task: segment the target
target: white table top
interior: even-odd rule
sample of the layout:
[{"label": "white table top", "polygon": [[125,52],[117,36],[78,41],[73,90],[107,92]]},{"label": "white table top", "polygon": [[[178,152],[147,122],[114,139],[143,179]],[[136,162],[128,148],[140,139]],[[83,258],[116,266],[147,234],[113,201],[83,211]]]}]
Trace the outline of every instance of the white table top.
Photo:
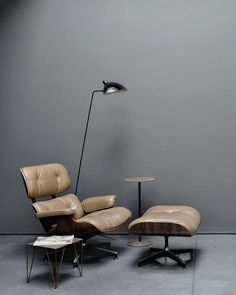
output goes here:
[{"label": "white table top", "polygon": [[[74,238],[71,244],[63,243],[65,244],[55,245],[49,245],[51,244],[45,245],[39,245],[34,247],[39,247],[51,249],[55,249],[53,250],[59,249],[63,247],[71,245],[76,243],[83,240],[81,239],[83,238]],[[30,246],[34,246],[34,242],[36,241],[31,241],[33,242],[28,242],[27,245]]]}]

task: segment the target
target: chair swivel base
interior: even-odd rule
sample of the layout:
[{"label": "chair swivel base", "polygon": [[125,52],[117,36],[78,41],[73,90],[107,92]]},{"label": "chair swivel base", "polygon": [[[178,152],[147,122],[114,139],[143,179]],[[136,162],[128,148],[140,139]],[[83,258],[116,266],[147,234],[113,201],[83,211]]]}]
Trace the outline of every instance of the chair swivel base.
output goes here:
[{"label": "chair swivel base", "polygon": [[150,248],[150,251],[151,255],[142,259],[141,258],[138,262],[138,267],[142,267],[144,265],[152,262],[158,259],[165,257],[169,258],[176,262],[180,266],[184,269],[185,269],[186,265],[186,261],[182,260],[178,255],[186,253],[190,253],[191,257],[191,259],[193,258],[193,254],[194,250],[192,249],[182,249],[170,250],[168,244],[168,236],[165,236],[165,245],[164,249],[154,248]]},{"label": "chair swivel base", "polygon": [[112,255],[114,259],[118,259],[118,252],[110,249],[100,247],[96,247],[94,248],[102,252]]},{"label": "chair swivel base", "polygon": [[107,254],[113,256],[114,259],[118,259],[118,252],[113,250],[111,247],[111,242],[104,242],[106,243],[101,243],[93,245],[88,245],[89,248],[92,248],[99,251]]}]

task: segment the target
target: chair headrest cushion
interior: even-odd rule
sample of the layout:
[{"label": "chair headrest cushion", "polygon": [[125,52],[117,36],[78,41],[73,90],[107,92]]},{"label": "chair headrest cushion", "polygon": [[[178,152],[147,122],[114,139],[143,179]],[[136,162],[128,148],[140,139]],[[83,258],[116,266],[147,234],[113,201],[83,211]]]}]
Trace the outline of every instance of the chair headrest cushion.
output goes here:
[{"label": "chair headrest cushion", "polygon": [[20,169],[22,175],[26,186],[27,194],[29,198],[36,198],[43,197],[51,195],[55,195],[59,193],[64,191],[70,187],[70,178],[68,172],[62,164],[54,163],[52,164],[48,164],[33,166],[24,167]]}]

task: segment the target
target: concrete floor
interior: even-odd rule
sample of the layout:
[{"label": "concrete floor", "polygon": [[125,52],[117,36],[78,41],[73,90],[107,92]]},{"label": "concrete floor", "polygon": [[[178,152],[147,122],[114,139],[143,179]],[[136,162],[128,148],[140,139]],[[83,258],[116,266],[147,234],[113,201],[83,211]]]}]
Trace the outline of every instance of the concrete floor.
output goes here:
[{"label": "concrete floor", "polygon": [[[119,250],[119,259],[114,261],[111,257],[103,256],[85,256],[84,273],[82,278],[72,270],[72,265],[66,258],[63,264],[61,278],[57,289],[53,289],[53,286],[49,266],[42,261],[43,253],[40,253],[36,258],[32,274],[32,278],[29,284],[26,283],[26,271],[25,248],[26,242],[31,241],[35,236],[0,236],[0,295],[15,294],[33,295],[58,294],[103,295],[128,294],[142,295],[146,294],[171,295],[236,295],[236,235],[197,235],[192,238],[170,238],[170,245],[176,248],[191,247],[196,248],[196,255],[194,260],[187,264],[186,271],[171,262],[162,260],[164,265],[153,263],[138,269],[136,263],[137,259],[145,256],[149,253],[148,248],[132,248],[125,245],[130,237],[126,236],[111,236],[116,239],[112,242],[113,247]],[[159,237],[152,237],[153,243],[159,247],[163,246],[163,238]],[[102,241],[108,241],[104,237],[95,238],[93,242]]]}]

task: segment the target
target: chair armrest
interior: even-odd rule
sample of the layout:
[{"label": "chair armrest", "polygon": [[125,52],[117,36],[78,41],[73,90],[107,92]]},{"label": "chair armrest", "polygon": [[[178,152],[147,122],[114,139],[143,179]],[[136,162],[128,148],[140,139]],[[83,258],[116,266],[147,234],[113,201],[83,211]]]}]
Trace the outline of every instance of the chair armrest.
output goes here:
[{"label": "chair armrest", "polygon": [[67,209],[61,209],[55,210],[51,210],[35,213],[36,217],[40,219],[41,218],[56,216],[71,215],[75,214],[77,210],[69,208]]},{"label": "chair armrest", "polygon": [[82,206],[85,212],[88,213],[96,211],[105,209],[110,208],[114,206],[116,200],[116,196],[114,195],[107,195],[105,196],[101,196],[91,197],[86,199],[82,201]]}]

